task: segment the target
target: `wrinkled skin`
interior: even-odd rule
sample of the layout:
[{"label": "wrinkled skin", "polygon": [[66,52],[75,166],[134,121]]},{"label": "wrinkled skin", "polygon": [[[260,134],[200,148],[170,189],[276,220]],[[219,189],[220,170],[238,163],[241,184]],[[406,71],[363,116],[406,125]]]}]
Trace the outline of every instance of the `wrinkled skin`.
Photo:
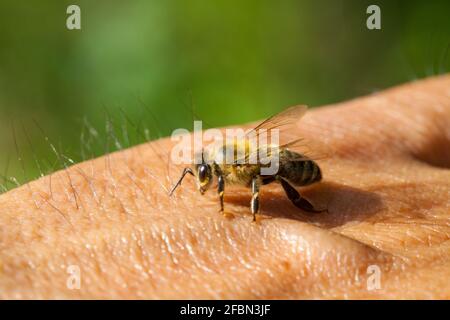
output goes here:
[{"label": "wrinkled skin", "polygon": [[[229,215],[223,216],[218,212],[219,204],[215,189],[201,196],[196,189],[193,178],[189,176],[171,199],[166,193],[182,171],[182,166],[167,164],[171,142],[166,138],[79,164],[0,195],[0,298],[238,298],[450,298],[450,76],[441,76],[405,85],[366,97],[310,111],[303,119],[299,131],[291,134],[324,143],[331,157],[318,161],[323,170],[324,182],[299,190],[316,206],[328,208],[328,212],[313,215],[303,213],[294,207],[284,195],[279,184],[264,186],[261,192],[261,217],[253,224],[249,209],[250,191],[242,188],[226,188],[225,207]],[[77,265],[81,273],[81,287],[72,291],[66,286],[69,275],[67,267]],[[368,290],[370,283],[380,270],[380,290]]]}]

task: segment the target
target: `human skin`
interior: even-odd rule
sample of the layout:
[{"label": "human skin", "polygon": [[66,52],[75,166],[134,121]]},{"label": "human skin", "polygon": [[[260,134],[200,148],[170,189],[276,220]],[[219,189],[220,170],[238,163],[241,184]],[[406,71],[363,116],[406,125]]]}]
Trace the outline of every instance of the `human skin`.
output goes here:
[{"label": "human skin", "polygon": [[[171,198],[167,192],[182,172],[183,166],[171,164],[168,156],[174,143],[167,139],[152,142],[78,164],[0,195],[0,298],[168,298],[283,299],[348,298],[353,299],[450,298],[450,75],[419,81],[339,104],[318,108],[308,112],[294,136],[325,145],[329,157],[318,161],[323,173],[324,181],[298,190],[317,207],[326,207],[328,212],[307,214],[294,207],[277,184],[263,186],[261,193],[261,214],[254,224],[249,209],[250,193],[249,189],[225,187],[225,216],[219,213],[219,202],[215,190],[210,190],[203,196],[196,190],[193,177],[188,176]],[[80,289],[67,286],[69,265],[80,269]],[[373,277],[379,270],[380,288],[372,291]]]}]

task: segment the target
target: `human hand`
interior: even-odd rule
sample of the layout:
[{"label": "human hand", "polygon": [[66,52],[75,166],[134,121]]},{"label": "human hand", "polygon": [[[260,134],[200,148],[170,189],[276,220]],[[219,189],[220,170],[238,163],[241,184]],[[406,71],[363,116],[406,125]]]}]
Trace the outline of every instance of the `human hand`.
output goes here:
[{"label": "human hand", "polygon": [[[319,162],[324,176],[323,182],[302,189],[302,194],[318,207],[328,207],[328,213],[304,214],[291,204],[278,185],[263,186],[261,193],[261,220],[252,224],[249,206],[250,190],[227,188],[225,196],[226,211],[233,213],[234,219],[218,214],[218,197],[212,190],[202,196],[196,191],[193,179],[187,179],[171,199],[167,193],[183,168],[168,163],[171,143],[167,138],[81,163],[0,195],[0,298],[231,298],[235,299],[314,298],[450,298],[450,75],[420,81],[351,101],[312,110],[305,116],[296,135],[325,144],[331,157]],[[379,290],[369,290],[367,283],[371,266],[379,269],[381,278]],[[78,266],[80,273],[80,289],[70,289],[68,266]]]}]

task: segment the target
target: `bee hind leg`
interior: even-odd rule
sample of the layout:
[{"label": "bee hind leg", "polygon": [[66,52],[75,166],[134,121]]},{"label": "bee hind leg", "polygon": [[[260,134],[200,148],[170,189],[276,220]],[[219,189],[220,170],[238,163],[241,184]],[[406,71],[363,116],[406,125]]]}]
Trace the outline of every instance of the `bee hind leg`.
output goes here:
[{"label": "bee hind leg", "polygon": [[252,190],[252,196],[250,205],[252,214],[253,214],[253,222],[257,221],[256,220],[256,215],[259,211],[259,191],[261,183],[261,181],[259,177],[254,177],[252,180],[251,186]]},{"label": "bee hind leg", "polygon": [[304,211],[312,213],[319,213],[325,211],[323,210],[319,210],[315,209],[313,205],[306,199],[301,196],[297,190],[293,187],[285,180],[281,178],[277,180],[279,180],[287,196],[292,203],[297,207],[303,210]]},{"label": "bee hind leg", "polygon": [[221,176],[218,176],[218,191],[220,202],[220,212],[223,213],[224,213],[224,192],[225,184],[223,176],[219,175]]}]

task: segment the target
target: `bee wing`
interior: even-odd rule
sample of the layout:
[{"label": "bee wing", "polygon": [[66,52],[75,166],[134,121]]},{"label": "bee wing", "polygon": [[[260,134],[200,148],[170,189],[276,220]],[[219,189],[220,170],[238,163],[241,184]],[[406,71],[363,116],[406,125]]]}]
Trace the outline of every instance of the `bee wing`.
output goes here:
[{"label": "bee wing", "polygon": [[305,161],[312,160],[317,161],[324,160],[330,158],[330,156],[323,146],[315,142],[305,142],[304,138],[299,138],[279,146],[268,145],[264,145],[260,146],[254,151],[248,153],[243,157],[236,159],[235,163],[268,163],[272,157],[274,155],[278,154],[281,150],[286,149],[297,152],[296,153],[301,156],[290,159],[290,161]]},{"label": "bee wing", "polygon": [[[265,151],[270,150],[273,152],[282,147],[286,147],[294,142],[298,142],[300,140],[293,140],[289,138],[292,134],[293,129],[297,128],[300,120],[305,114],[307,110],[307,105],[300,105],[291,107],[283,111],[268,118],[246,133],[245,138],[246,140],[250,140],[257,143],[257,149],[253,152],[246,152],[244,156],[236,159],[235,163],[247,163],[248,159],[254,157],[258,154],[261,154],[261,150]],[[278,136],[278,141],[274,142],[272,137],[276,128]],[[261,139],[262,135],[265,135],[264,139]]]},{"label": "bee wing", "polygon": [[247,136],[255,136],[258,138],[260,134],[266,131],[269,136],[273,129],[278,129],[281,137],[283,132],[287,132],[291,129],[296,127],[298,122],[305,114],[307,110],[307,105],[300,105],[298,106],[291,107],[283,111],[268,118],[247,133]]},{"label": "bee wing", "polygon": [[288,149],[299,153],[302,157],[292,161],[319,160],[324,160],[330,158],[330,153],[327,151],[325,146],[315,141],[313,142],[308,140],[307,143],[304,138],[299,138],[280,146],[279,149]]}]

